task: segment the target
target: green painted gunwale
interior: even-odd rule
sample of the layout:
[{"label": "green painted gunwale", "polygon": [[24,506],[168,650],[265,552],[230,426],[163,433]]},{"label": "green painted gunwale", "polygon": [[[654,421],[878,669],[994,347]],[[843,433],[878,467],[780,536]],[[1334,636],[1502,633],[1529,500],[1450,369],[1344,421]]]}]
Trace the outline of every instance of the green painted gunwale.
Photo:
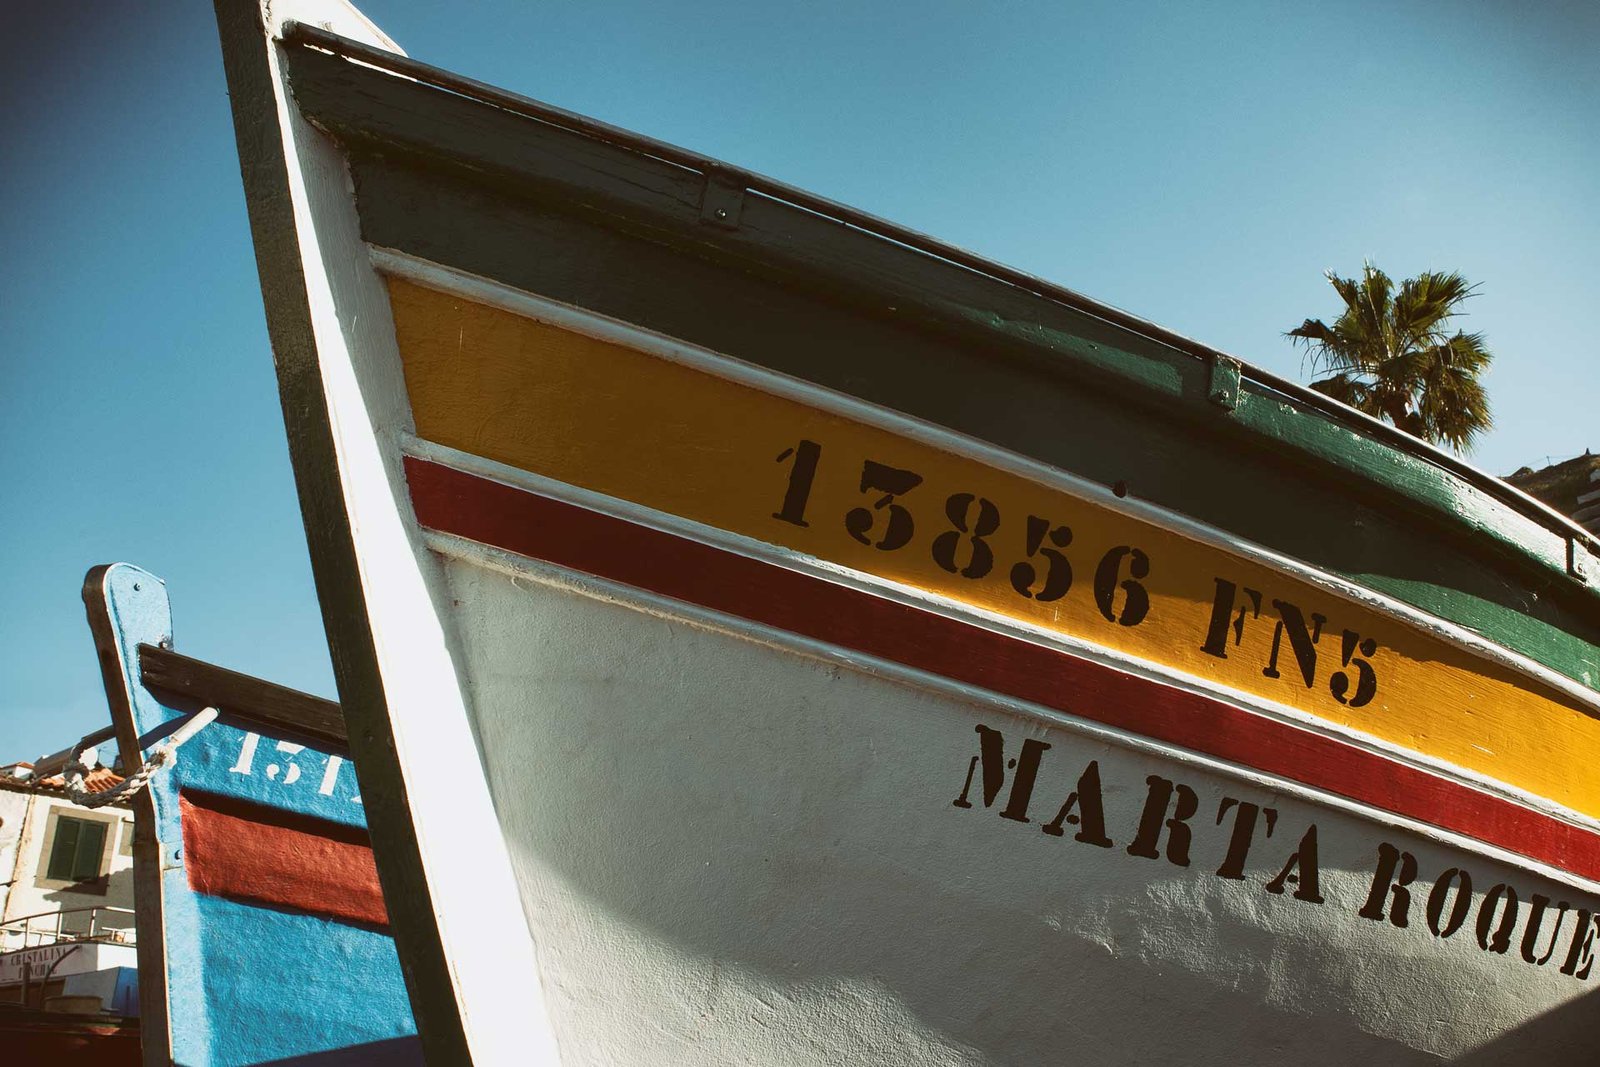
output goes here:
[{"label": "green painted gunwale", "polygon": [[[293,92],[305,115],[342,142],[350,158],[365,239],[627,320],[948,426],[1107,483],[1125,481],[1141,496],[1466,626],[1590,687],[1600,688],[1600,588],[1569,573],[1573,557],[1589,575],[1600,575],[1600,550],[1589,535],[1497,479],[1295,385],[1242,364],[1239,401],[1230,409],[1211,399],[1213,374],[1229,357],[1079,296],[1001,268],[977,269],[971,256],[842,208],[830,216],[814,197],[697,157],[314,30],[297,28],[288,55]],[[702,199],[711,184],[745,190],[734,229],[702,219]]]}]

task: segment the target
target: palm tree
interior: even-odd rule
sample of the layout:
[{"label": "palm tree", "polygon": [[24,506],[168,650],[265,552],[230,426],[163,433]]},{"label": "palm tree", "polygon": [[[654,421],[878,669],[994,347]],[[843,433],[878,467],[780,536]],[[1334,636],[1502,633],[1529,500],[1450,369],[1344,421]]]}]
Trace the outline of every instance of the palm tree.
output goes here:
[{"label": "palm tree", "polygon": [[1326,275],[1346,306],[1332,326],[1313,318],[1285,334],[1308,349],[1314,373],[1325,370],[1330,375],[1312,383],[1310,387],[1421,438],[1463,452],[1493,423],[1486,394],[1479,379],[1492,359],[1481,334],[1450,333],[1446,325],[1474,290],[1458,273],[1425,272],[1400,284],[1398,291],[1386,274],[1368,262],[1359,279]]}]

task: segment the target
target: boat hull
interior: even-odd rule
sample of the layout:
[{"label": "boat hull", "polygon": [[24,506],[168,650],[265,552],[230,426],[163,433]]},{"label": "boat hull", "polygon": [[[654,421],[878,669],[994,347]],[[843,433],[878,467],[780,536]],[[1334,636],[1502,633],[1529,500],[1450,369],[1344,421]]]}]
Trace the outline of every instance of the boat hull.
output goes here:
[{"label": "boat hull", "polygon": [[[456,542],[444,566],[475,717],[563,1049],[575,1063],[1244,1063],[1282,1056],[1307,1064],[1436,1062],[1436,1057],[1577,1062],[1584,1053],[1595,897],[1358,809],[1061,715],[1010,706],[920,675],[803,646],[789,635],[701,615],[692,618],[623,588]],[[998,757],[1003,784],[984,796]],[[1029,789],[1013,760],[1038,771]]]},{"label": "boat hull", "polygon": [[0,1005],[0,1038],[11,1061],[19,1063],[46,1063],[70,1067],[135,1067],[144,1062],[141,1054],[140,1031],[137,1019],[119,1017],[74,1015],[28,1009],[10,1005]]},{"label": "boat hull", "polygon": [[416,1066],[423,1059],[366,830],[366,818],[336,705],[176,654],[169,595],[161,578],[128,563],[94,567],[85,579],[83,594],[124,766],[148,765],[147,785],[135,795],[134,875],[139,941],[141,1042],[146,1062],[215,1067],[278,1062]]},{"label": "boat hull", "polygon": [[306,528],[383,887],[426,1055],[439,1063],[1142,1063],[1582,1061],[1599,883],[1600,615],[1586,579],[1594,546],[1484,475],[1213,351],[1062,290],[770,181],[413,63],[348,11],[306,0],[261,22],[218,0],[244,173]]}]

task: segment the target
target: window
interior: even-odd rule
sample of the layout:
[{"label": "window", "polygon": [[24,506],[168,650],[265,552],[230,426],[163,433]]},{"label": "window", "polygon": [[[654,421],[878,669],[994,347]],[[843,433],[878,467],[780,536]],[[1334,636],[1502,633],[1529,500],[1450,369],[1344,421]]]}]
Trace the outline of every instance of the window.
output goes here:
[{"label": "window", "polygon": [[70,882],[80,882],[98,878],[102,874],[101,865],[107,830],[107,823],[61,816],[57,818],[46,875],[49,879]]}]

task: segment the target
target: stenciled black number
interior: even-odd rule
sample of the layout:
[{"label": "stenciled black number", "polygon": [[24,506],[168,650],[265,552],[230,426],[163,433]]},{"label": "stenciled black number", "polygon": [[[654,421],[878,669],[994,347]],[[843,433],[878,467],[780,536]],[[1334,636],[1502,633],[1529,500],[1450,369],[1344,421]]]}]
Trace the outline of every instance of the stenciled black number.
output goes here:
[{"label": "stenciled black number", "polygon": [[[1149,577],[1150,559],[1141,549],[1129,546],[1117,546],[1108,551],[1097,567],[1094,584],[1096,601],[1103,618],[1127,627],[1136,626],[1147,615],[1150,605],[1148,592],[1139,580]],[[1115,606],[1116,594],[1119,588],[1125,593],[1125,599],[1119,612]],[[1130,577],[1119,581],[1125,559]]]},{"label": "stenciled black number", "polygon": [[[1064,555],[1055,549],[1066,548],[1072,541],[1072,530],[1064,525],[1051,527],[1048,519],[1030,515],[1027,521],[1026,549],[1028,559],[1041,558],[1047,562],[1042,588],[1035,592],[1033,588],[1039,574],[1033,563],[1025,561],[1014,565],[1010,574],[1012,587],[1023,597],[1045,602],[1058,600],[1069,591],[1073,578],[1072,568]],[[1042,546],[1047,538],[1054,548]]]},{"label": "stenciled black number", "polygon": [[795,448],[786,449],[776,457],[776,462],[781,463],[793,456],[794,460],[789,476],[788,484],[781,509],[771,517],[802,527],[809,526],[804,517],[806,507],[821,453],[821,445],[811,440],[801,440]]},{"label": "stenciled black number", "polygon": [[[946,513],[955,529],[942,534],[934,540],[932,548],[933,559],[943,569],[970,579],[981,578],[992,569],[994,561],[993,551],[984,539],[1000,527],[1000,513],[993,503],[972,493],[956,493],[947,498]],[[957,562],[957,554],[963,540],[971,542],[971,557],[964,566]],[[976,519],[970,517],[974,502],[978,505]]]},{"label": "stenciled black number", "polygon": [[[912,515],[895,501],[895,497],[908,492],[922,483],[923,475],[868,460],[863,465],[860,487],[862,493],[878,492],[884,494],[874,501],[871,508],[857,507],[848,512],[844,521],[847,532],[858,542],[886,551],[901,548],[911,540],[914,530]],[[874,542],[871,535],[879,511],[887,515],[880,538]]]},{"label": "stenciled black number", "polygon": [[1353,668],[1356,672],[1355,692],[1350,694],[1351,682],[1348,672],[1344,670],[1335,672],[1330,679],[1330,690],[1336,700],[1351,707],[1361,707],[1369,703],[1375,695],[1378,683],[1377,675],[1368,660],[1376,654],[1378,647],[1376,640],[1369,637],[1364,639],[1355,631],[1344,629],[1342,636],[1341,664],[1346,668]]}]

